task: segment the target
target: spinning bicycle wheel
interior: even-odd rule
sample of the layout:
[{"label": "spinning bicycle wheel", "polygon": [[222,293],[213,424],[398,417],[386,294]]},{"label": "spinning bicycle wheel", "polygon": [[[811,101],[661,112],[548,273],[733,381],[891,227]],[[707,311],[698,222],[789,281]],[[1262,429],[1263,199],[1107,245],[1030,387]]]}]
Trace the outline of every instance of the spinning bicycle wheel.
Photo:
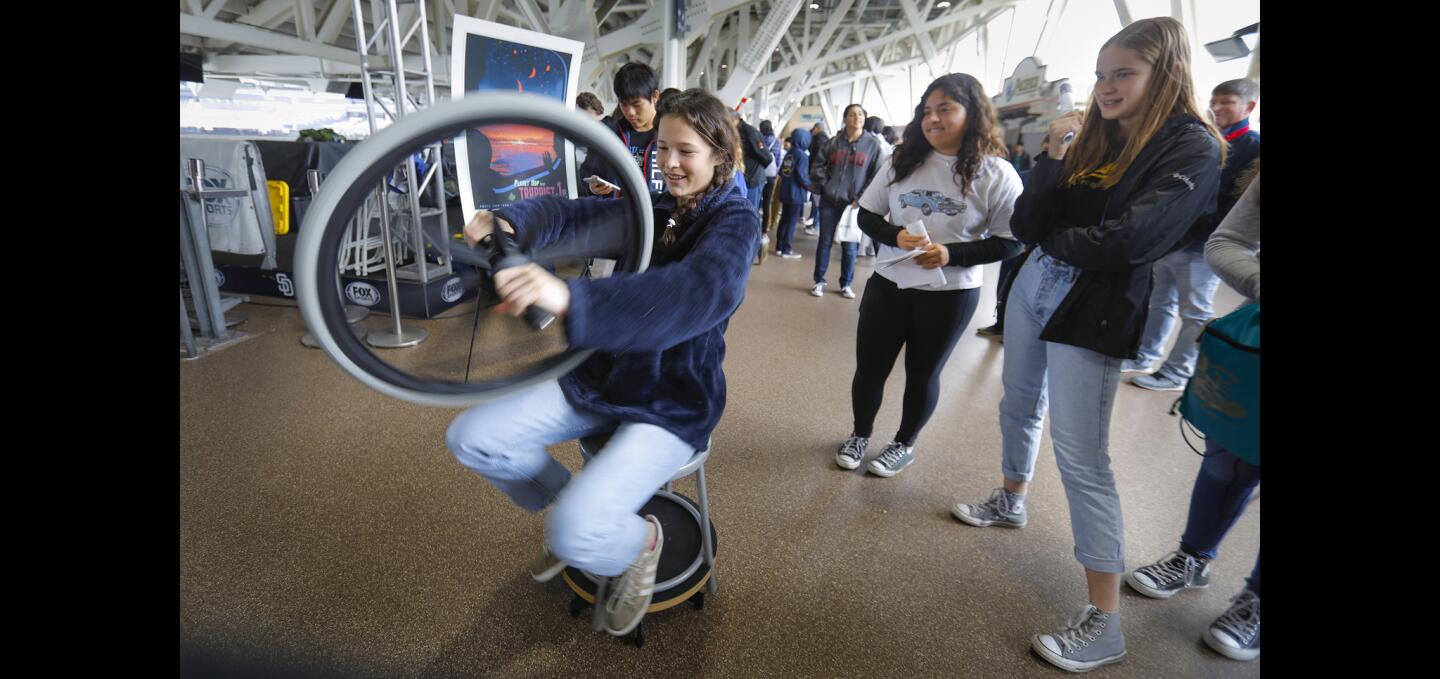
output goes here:
[{"label": "spinning bicycle wheel", "polygon": [[[558,337],[559,327],[550,331],[557,350],[545,355],[512,351],[486,363],[498,368],[471,382],[468,358],[464,379],[459,379],[454,350],[439,356],[434,353],[454,349],[457,342],[426,342],[437,347],[389,351],[389,361],[373,352],[346,323],[345,302],[337,288],[339,248],[354,215],[387,174],[411,154],[440,138],[454,137],[481,126],[526,126],[554,133],[554,149],[570,143],[583,145],[610,165],[623,190],[623,207],[610,212],[614,216],[596,223],[574,226],[559,240],[525,254],[530,260],[566,276],[567,265],[593,258],[615,259],[617,272],[644,271],[651,255],[653,216],[647,184],[620,140],[602,125],[554,101],[529,95],[489,93],[439,105],[403,118],[357,146],[334,169],[306,215],[296,246],[295,288],[301,312],[315,340],[346,372],[377,391],[409,402],[442,407],[464,407],[496,398],[530,385],[564,375],[586,360],[593,350],[572,350]],[[453,282],[456,288],[479,281],[474,324],[480,326],[481,308],[496,301],[484,289],[493,268],[489,259],[458,240],[449,254],[463,272]],[[522,346],[536,342],[511,318],[511,327],[495,333],[490,348]]]}]

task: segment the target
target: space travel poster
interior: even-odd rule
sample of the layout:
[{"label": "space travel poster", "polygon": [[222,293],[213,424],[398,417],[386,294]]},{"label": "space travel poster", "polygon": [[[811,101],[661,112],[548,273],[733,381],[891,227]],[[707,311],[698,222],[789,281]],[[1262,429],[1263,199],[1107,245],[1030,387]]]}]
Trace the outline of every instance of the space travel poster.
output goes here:
[{"label": "space travel poster", "polygon": [[[456,162],[464,218],[468,221],[476,211],[502,207],[516,201],[544,195],[556,195],[573,198],[578,194],[573,143],[551,130],[522,124],[493,124],[471,129],[455,138]],[[455,19],[452,52],[452,98],[481,95],[488,91],[518,92],[554,99],[573,111],[578,88],[580,58],[584,43],[457,15]]]}]

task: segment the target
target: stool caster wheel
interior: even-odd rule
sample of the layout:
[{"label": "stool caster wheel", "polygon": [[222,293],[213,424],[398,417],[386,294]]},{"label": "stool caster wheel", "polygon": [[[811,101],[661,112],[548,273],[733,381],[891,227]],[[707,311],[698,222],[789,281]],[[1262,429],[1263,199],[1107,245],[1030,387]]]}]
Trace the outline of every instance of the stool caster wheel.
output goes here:
[{"label": "stool caster wheel", "polygon": [[572,618],[578,618],[581,614],[590,604],[588,601],[576,595],[569,603],[569,612]]},{"label": "stool caster wheel", "polygon": [[705,593],[702,591],[695,594],[691,599],[691,601],[695,608],[703,610],[705,603]]}]

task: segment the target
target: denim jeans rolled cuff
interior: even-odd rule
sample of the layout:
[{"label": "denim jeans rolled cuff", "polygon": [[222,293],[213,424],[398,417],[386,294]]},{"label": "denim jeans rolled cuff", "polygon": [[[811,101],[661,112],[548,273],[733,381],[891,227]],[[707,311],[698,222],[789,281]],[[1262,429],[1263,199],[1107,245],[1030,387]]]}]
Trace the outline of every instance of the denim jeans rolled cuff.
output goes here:
[{"label": "denim jeans rolled cuff", "polygon": [[1079,278],[1080,270],[1038,250],[1022,266],[1012,286],[1006,308],[1003,376],[1004,394],[999,408],[1003,447],[1002,470],[1007,479],[1029,481],[1033,476],[1046,415],[1050,417],[1052,446],[1069,507],[1076,558],[1089,569],[1104,572],[1122,572],[1124,564],[1123,519],[1108,452],[1109,423],[1118,386],[1120,360],[1086,349],[1039,339],[1040,332]]},{"label": "denim jeans rolled cuff", "polygon": [[1077,546],[1074,550],[1075,559],[1085,568],[1102,573],[1119,574],[1126,572],[1123,555],[1123,548],[1120,556],[1101,557],[1085,553]]},{"label": "denim jeans rolled cuff", "polygon": [[1257,552],[1256,562],[1251,574],[1246,581],[1247,587],[1257,595],[1261,595],[1261,552]]}]

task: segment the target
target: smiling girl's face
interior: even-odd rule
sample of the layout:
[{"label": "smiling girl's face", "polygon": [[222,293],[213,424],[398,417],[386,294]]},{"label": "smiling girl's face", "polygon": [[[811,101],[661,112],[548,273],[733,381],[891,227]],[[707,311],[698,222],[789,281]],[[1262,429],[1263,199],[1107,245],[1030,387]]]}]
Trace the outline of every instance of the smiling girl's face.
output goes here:
[{"label": "smiling girl's face", "polygon": [[712,145],[703,138],[683,117],[676,115],[665,115],[660,121],[658,140],[658,161],[662,170],[668,191],[677,198],[692,196],[703,192],[709,188],[714,178],[716,167],[720,162]]},{"label": "smiling girl's face", "polygon": [[1097,58],[1096,84],[1093,92],[1103,119],[1117,121],[1123,129],[1128,129],[1142,119],[1147,111],[1145,96],[1153,69],[1134,49],[1112,46],[1102,50]]}]

